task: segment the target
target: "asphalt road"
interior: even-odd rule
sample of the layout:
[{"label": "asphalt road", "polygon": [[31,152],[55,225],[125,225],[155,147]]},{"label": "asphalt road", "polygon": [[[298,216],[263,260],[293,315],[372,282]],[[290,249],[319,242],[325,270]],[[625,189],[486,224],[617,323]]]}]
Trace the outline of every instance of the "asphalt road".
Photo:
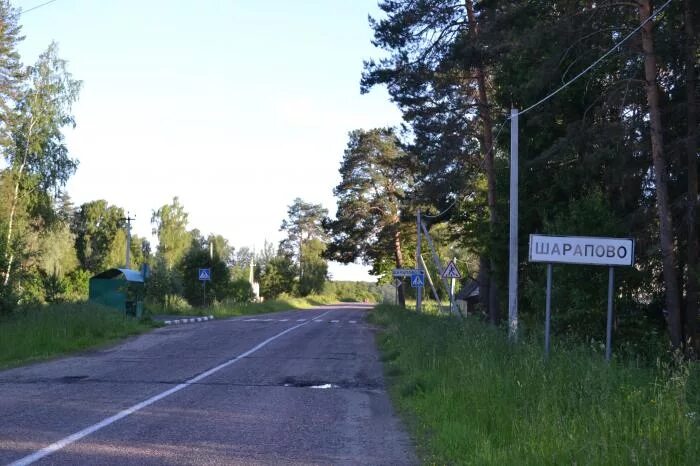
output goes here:
[{"label": "asphalt road", "polygon": [[162,328],[110,348],[0,372],[0,464],[59,464],[64,465],[225,464],[335,464],[400,465],[417,463],[411,442],[395,416],[386,393],[372,329],[365,321],[368,305],[341,305],[304,311],[294,311]]}]

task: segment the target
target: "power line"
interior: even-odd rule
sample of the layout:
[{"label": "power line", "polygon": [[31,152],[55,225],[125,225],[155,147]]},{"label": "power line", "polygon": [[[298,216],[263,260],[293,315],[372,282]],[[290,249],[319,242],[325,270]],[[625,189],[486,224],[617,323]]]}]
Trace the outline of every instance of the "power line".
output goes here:
[{"label": "power line", "polygon": [[604,59],[615,51],[628,40],[658,15],[670,4],[672,0],[667,0],[665,4],[664,4],[652,14],[620,42],[610,49],[589,66],[563,85],[540,100],[534,104],[519,112],[519,116],[531,110],[553,97],[596,66]]},{"label": "power line", "polygon": [[21,10],[20,13],[20,14],[24,14],[29,12],[40,8],[50,4],[58,0],[50,0],[46,2],[35,6],[25,10]]},{"label": "power line", "polygon": [[[638,32],[650,21],[660,14],[670,4],[672,0],[668,0],[662,6],[655,11],[650,16],[618,43],[601,56],[594,62],[585,69],[554,91],[518,113],[521,115],[531,110],[550,99],[570,85],[598,65],[602,61],[615,51],[628,40]],[[496,135],[493,139],[491,146],[484,156],[480,168],[483,168],[486,159],[494,149],[497,141],[507,121],[512,118],[509,114],[499,125],[499,129]],[[456,205],[457,199],[454,199],[450,205],[442,211],[435,215],[430,215],[422,214],[422,217],[429,218],[436,218],[440,217],[446,213]]]}]

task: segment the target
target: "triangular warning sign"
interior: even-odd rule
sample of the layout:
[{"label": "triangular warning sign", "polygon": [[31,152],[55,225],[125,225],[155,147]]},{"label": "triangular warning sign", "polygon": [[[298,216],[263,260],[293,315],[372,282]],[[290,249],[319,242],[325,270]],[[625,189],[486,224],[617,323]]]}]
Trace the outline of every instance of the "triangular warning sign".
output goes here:
[{"label": "triangular warning sign", "polygon": [[453,261],[450,261],[445,268],[442,274],[441,275],[442,278],[453,278],[460,279],[461,275]]}]

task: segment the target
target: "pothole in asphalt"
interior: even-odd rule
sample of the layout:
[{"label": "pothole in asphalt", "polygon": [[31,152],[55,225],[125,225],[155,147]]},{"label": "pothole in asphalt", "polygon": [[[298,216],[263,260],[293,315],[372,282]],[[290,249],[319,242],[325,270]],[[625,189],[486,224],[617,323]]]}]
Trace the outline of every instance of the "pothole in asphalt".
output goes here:
[{"label": "pothole in asphalt", "polygon": [[320,380],[309,380],[297,379],[292,377],[288,377],[283,380],[282,386],[287,387],[301,388],[322,389],[327,389],[342,388],[340,385]]},{"label": "pothole in asphalt", "polygon": [[339,388],[339,386],[338,385],[326,383],[327,384],[323,384],[311,386],[308,388],[317,389],[324,389]]},{"label": "pothole in asphalt", "polygon": [[352,389],[371,390],[379,388],[379,384],[367,381],[350,381],[344,380],[333,383],[326,380],[310,379],[298,379],[294,377],[287,377],[282,381],[281,385],[285,387],[318,389],[322,390],[329,389]]}]

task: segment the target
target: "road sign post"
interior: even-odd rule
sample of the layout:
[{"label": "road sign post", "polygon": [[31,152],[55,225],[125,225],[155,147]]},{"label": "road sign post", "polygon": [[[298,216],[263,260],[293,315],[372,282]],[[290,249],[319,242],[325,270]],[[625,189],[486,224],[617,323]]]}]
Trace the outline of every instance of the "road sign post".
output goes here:
[{"label": "road sign post", "polygon": [[395,303],[398,307],[399,303],[399,288],[402,284],[402,282],[399,278],[395,278],[393,284],[395,288]]},{"label": "road sign post", "polygon": [[207,281],[211,281],[211,268],[198,268],[198,279],[202,282],[203,286],[203,306],[206,307],[206,285]]},{"label": "road sign post", "polygon": [[629,238],[610,238],[573,236],[569,237],[530,234],[529,257],[529,262],[543,262],[547,264],[547,276],[545,322],[545,357],[549,357],[550,344],[552,264],[557,263],[591,265],[609,266],[605,359],[610,362],[611,357],[612,324],[613,316],[614,266],[631,266],[634,262],[634,240]]},{"label": "road sign post", "polygon": [[[417,214],[417,233],[416,256],[416,268],[420,267],[421,247],[421,212],[419,207]],[[412,284],[416,289],[416,310],[419,314],[422,310],[422,287],[424,282],[421,282],[421,286],[417,286],[417,287],[413,285],[413,277],[412,279]]]},{"label": "road sign post", "polygon": [[455,264],[453,258],[447,265],[441,275],[443,277],[441,278],[461,279],[461,275],[458,270]]},{"label": "road sign post", "polygon": [[442,279],[450,279],[450,286],[449,290],[450,298],[450,308],[453,313],[455,312],[454,287],[454,283],[455,279],[461,279],[461,275],[458,270],[455,263],[454,257],[447,265],[441,274]]}]

